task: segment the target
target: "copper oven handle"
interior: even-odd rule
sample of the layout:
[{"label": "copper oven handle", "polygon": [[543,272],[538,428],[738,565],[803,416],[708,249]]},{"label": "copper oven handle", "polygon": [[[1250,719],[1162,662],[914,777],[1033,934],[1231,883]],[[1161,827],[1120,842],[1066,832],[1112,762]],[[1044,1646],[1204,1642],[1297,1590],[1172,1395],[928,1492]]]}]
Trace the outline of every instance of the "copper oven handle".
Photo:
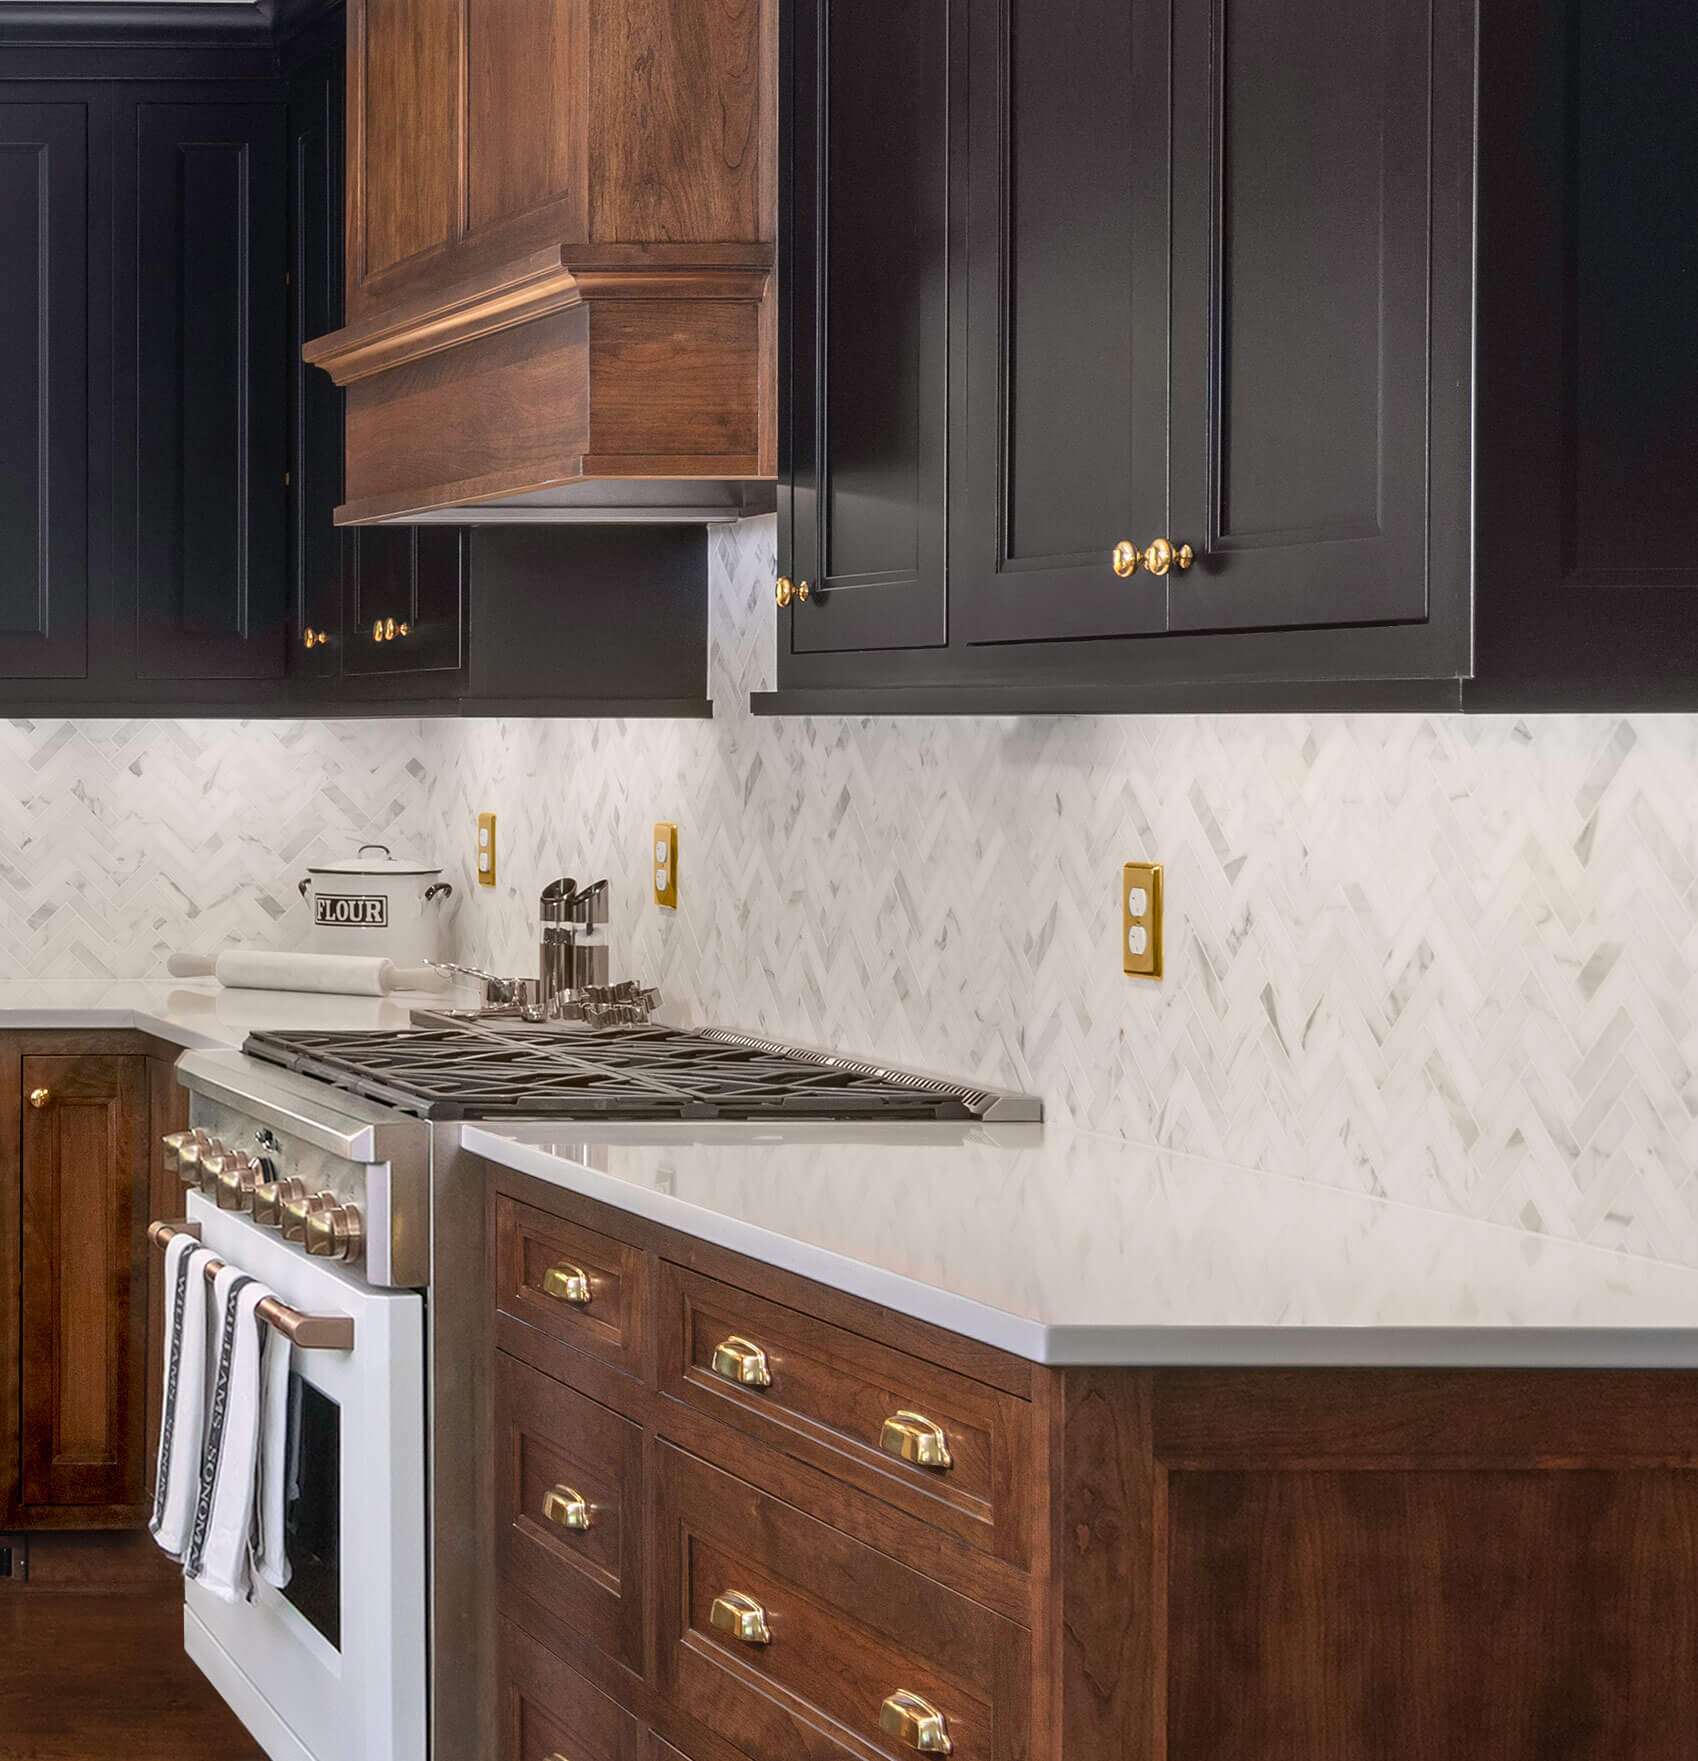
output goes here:
[{"label": "copper oven handle", "polygon": [[[319,1316],[302,1313],[273,1298],[264,1298],[257,1306],[257,1314],[299,1348],[350,1351],[354,1345],[354,1321],[348,1316]],[[150,1242],[162,1249],[180,1234],[200,1239],[201,1227],[196,1222],[178,1221],[152,1221],[147,1229]],[[223,1262],[208,1256],[203,1265],[204,1275],[210,1283],[223,1268]]]}]

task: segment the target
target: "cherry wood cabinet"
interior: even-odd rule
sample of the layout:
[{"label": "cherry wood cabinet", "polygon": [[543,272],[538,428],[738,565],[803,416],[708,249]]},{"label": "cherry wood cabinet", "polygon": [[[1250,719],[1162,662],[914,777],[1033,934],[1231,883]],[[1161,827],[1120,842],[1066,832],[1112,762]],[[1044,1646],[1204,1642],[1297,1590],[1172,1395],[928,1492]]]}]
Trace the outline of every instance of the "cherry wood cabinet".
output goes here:
[{"label": "cherry wood cabinet", "polygon": [[[840,0],[801,0],[787,15],[781,155],[785,202],[778,690],[755,699],[763,712],[1698,707],[1698,534],[1683,487],[1698,449],[1698,335],[1687,321],[1698,100],[1678,75],[1698,46],[1689,8],[1640,8],[1629,20],[1604,0],[1480,7],[1475,0],[1129,0],[932,0],[892,21]],[[908,83],[910,121],[863,151],[864,82]],[[873,314],[858,294],[873,213],[889,228]]]},{"label": "cherry wood cabinet", "polygon": [[353,524],[523,495],[567,503],[598,483],[600,499],[769,507],[777,444],[771,383],[776,336],[771,295],[776,209],[776,0],[452,0],[349,0],[345,327],[306,349],[346,392],[346,482],[337,520]]},{"label": "cherry wood cabinet", "polygon": [[[1415,1752],[1438,1761],[1610,1761],[1622,1755],[1669,1761],[1689,1754],[1698,1683],[1689,1663],[1698,1605],[1698,1374],[1685,1372],[1142,1369],[1041,1367],[514,1173],[488,1168],[497,1471],[483,1521],[498,1601],[492,1752],[501,1761],[540,1761],[551,1752],[694,1761],[902,1761],[912,1746],[883,1722],[884,1700],[909,1693],[937,1713],[957,1755],[1048,1761],[1184,1761],[1229,1754],[1247,1761],[1392,1761]],[[916,1463],[880,1444],[892,1404],[936,1422],[951,1465]],[[575,1493],[576,1524],[546,1515],[558,1489]],[[585,1275],[547,1294],[556,1263]]]}]

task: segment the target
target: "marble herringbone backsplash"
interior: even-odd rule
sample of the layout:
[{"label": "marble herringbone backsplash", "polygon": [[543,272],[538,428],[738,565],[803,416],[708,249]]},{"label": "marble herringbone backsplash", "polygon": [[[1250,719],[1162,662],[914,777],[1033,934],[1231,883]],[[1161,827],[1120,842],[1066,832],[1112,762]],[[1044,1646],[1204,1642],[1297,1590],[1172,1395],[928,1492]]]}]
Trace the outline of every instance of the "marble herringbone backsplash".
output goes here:
[{"label": "marble herringbone backsplash", "polygon": [[[373,836],[441,859],[461,891],[460,948],[514,970],[534,970],[535,895],[557,873],[613,879],[617,967],[661,983],[676,1019],[727,1022],[1042,1093],[1052,1118],[1509,1224],[1698,1264],[1698,717],[1345,717],[755,720],[745,699],[773,678],[773,524],[765,520],[711,534],[714,722],[0,723],[0,976],[157,975],[172,948],[296,944],[306,932],[294,885],[305,859],[340,855]],[[1167,864],[1168,980],[1155,987],[1119,975],[1118,865],[1135,856]],[[681,909],[674,916],[649,904],[649,833],[657,818],[680,822]],[[474,814],[501,814],[501,886],[470,886]]]},{"label": "marble herringbone backsplash", "polygon": [[[461,937],[501,964],[531,971],[535,893],[555,873],[613,878],[617,966],[659,982],[683,1019],[722,1021],[1041,1092],[1053,1118],[1585,1241],[1698,1260],[1698,717],[1344,717],[755,720],[745,699],[773,679],[773,524],[766,520],[712,533],[712,724],[471,722],[455,730],[429,783],[445,846],[467,844],[478,807],[502,813],[503,886],[468,899]],[[1168,883],[1167,981],[1156,987],[1119,974],[1118,866],[1134,856],[1163,861]],[[681,909],[673,916],[648,902],[649,828],[659,818],[679,821]]]}]

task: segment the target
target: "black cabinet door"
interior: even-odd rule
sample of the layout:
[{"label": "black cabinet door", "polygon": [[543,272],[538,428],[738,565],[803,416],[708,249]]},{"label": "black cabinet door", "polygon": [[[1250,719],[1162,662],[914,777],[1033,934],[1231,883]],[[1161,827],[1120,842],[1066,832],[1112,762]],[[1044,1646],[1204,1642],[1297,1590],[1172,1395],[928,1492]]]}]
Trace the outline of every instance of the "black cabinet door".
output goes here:
[{"label": "black cabinet door", "polygon": [[791,90],[787,118],[789,396],[788,573],[809,592],[780,615],[780,641],[796,653],[924,647],[946,641],[946,477],[952,272],[952,140],[965,121],[950,102],[965,59],[964,0],[801,0],[789,10]]},{"label": "black cabinet door", "polygon": [[285,112],[281,102],[192,102],[144,93],[126,94],[119,130],[118,229],[119,321],[129,331],[131,382],[120,387],[118,492],[119,576],[133,614],[135,669],[142,680],[274,679],[284,675],[287,559],[286,488],[288,413],[285,284]]},{"label": "black cabinet door", "polygon": [[[1174,9],[1172,371],[1172,544],[1192,546],[1196,565],[1170,577],[1171,628],[1194,630],[1423,620],[1428,610],[1429,305],[1435,199],[1433,41],[1435,0],[1178,0]],[[1455,130],[1444,151],[1466,156],[1466,133]]]},{"label": "black cabinet door", "polygon": [[0,455],[0,678],[79,679],[87,672],[89,569],[88,279],[90,103],[16,98],[0,86]]},{"label": "black cabinet door", "polygon": [[448,689],[465,665],[465,541],[461,529],[454,527],[369,526],[342,529],[345,550],[342,672],[344,678],[416,680],[433,692]]},{"label": "black cabinet door", "polygon": [[973,14],[971,272],[966,406],[952,506],[950,609],[954,636],[975,642],[1145,633],[1166,627],[1167,584],[1146,572],[1118,577],[1110,559],[1122,540],[1144,548],[1167,529],[1168,191],[1169,6],[1164,0],[982,0]]}]

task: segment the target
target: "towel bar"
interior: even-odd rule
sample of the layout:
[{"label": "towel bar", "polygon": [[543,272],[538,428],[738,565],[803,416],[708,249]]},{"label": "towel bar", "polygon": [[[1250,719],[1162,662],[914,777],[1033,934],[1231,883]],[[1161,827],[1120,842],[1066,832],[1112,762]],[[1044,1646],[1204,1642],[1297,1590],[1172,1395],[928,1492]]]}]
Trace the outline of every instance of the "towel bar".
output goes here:
[{"label": "towel bar", "polygon": [[[351,1351],[354,1344],[354,1323],[352,1317],[308,1315],[296,1310],[274,1298],[265,1298],[257,1306],[256,1312],[300,1349]],[[187,1235],[197,1240],[201,1237],[201,1225],[190,1221],[152,1221],[148,1227],[148,1238],[154,1246],[163,1249],[178,1235]],[[209,1283],[223,1268],[223,1263],[212,1257],[204,1263],[203,1270]]]}]

